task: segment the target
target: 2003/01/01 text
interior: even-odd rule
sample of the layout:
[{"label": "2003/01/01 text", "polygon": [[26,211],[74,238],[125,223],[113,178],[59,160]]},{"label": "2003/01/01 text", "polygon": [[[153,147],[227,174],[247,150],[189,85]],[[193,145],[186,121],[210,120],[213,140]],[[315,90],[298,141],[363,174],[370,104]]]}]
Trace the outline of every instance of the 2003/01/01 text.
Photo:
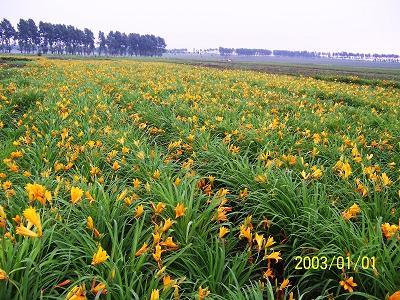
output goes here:
[{"label": "2003/01/01 text", "polygon": [[300,270],[316,269],[328,270],[336,268],[340,270],[345,269],[349,270],[351,269],[355,270],[359,268],[366,269],[375,269],[376,265],[376,259],[374,256],[370,257],[366,256],[359,256],[355,259],[352,259],[351,256],[333,256],[331,259],[326,256],[297,256],[293,258],[296,262],[295,269]]}]

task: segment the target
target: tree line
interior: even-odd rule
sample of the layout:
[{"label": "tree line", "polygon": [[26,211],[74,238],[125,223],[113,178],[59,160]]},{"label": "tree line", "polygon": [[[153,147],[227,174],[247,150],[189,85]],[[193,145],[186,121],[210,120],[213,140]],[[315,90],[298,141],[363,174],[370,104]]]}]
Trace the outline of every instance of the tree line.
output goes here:
[{"label": "tree line", "polygon": [[327,57],[338,58],[342,57],[351,58],[358,58],[362,59],[379,58],[396,59],[400,58],[400,56],[396,54],[369,54],[346,52],[327,52],[305,51],[276,50],[259,49],[241,48],[229,48],[219,47],[219,54],[223,56],[232,55],[260,56],[270,56],[268,55],[291,57]]},{"label": "tree line", "polygon": [[0,51],[5,52],[11,52],[16,44],[20,52],[25,53],[85,55],[113,55],[124,56],[128,55],[133,56],[160,56],[165,52],[166,44],[164,39],[151,34],[141,35],[137,33],[125,33],[118,31],[110,31],[107,35],[100,30],[97,41],[98,47],[95,47],[95,37],[93,33],[90,29],[86,28],[82,30],[71,25],[59,24],[54,24],[40,21],[38,25],[31,19],[25,20],[20,18],[16,30],[8,19],[3,19],[0,23]]},{"label": "tree line", "polygon": [[268,56],[272,55],[277,56],[292,56],[311,57],[315,57],[321,54],[316,52],[303,51],[299,51],[279,50],[257,49],[245,48],[229,48],[219,47],[219,53],[224,56],[229,55],[236,54],[236,55],[259,56]]}]

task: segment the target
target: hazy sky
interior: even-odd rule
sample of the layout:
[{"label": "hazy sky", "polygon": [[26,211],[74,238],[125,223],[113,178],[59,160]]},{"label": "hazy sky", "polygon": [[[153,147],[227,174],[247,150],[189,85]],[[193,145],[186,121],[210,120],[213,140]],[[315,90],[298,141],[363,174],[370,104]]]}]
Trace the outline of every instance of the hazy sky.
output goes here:
[{"label": "hazy sky", "polygon": [[97,37],[97,31],[119,30],[125,32],[150,33],[164,37],[167,43],[167,48],[212,48],[217,46],[297,50],[337,51],[344,50],[357,52],[400,53],[400,0],[263,0],[249,0],[245,1],[227,0],[199,0],[195,1],[159,0],[130,1],[126,0],[71,0],[67,1],[53,0],[0,0],[0,17],[8,18],[15,26],[20,18],[32,18],[37,22],[41,21],[69,24],[82,29],[86,27],[92,29]]}]

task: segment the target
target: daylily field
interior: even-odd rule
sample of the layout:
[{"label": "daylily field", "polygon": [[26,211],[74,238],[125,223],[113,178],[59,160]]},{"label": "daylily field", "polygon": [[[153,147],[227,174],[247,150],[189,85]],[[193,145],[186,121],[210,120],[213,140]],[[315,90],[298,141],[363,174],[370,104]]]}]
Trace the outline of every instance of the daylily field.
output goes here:
[{"label": "daylily field", "polygon": [[381,79],[368,85],[349,78],[348,82],[235,70],[223,70],[162,62],[126,60],[63,60],[38,58],[19,68],[0,67],[0,299],[271,299],[400,299],[400,88]]}]

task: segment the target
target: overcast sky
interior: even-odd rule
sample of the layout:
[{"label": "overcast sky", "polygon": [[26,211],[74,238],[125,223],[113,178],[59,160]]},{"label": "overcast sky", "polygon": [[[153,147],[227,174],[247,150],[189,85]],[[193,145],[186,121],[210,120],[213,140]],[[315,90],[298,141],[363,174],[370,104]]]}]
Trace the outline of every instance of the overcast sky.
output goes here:
[{"label": "overcast sky", "polygon": [[234,0],[199,0],[195,1],[161,0],[145,0],[140,1],[128,0],[97,1],[87,0],[0,0],[0,17],[8,18],[15,26],[20,18],[31,18],[35,21],[70,24],[82,29],[86,27],[92,29],[97,37],[97,30],[109,31],[114,30],[144,34],[151,33],[165,38],[168,48],[213,48],[218,46],[297,50],[338,51],[344,50],[356,52],[400,53],[400,0],[257,0],[238,1]]}]

